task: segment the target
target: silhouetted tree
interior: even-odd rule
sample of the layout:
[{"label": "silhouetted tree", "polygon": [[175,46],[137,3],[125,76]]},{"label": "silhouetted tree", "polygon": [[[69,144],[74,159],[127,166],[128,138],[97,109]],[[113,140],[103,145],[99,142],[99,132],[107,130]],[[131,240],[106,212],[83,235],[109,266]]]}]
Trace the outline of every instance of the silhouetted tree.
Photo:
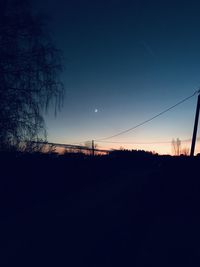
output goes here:
[{"label": "silhouetted tree", "polygon": [[41,17],[33,15],[28,1],[24,0],[7,0],[0,2],[0,149],[7,149],[11,146],[16,146],[25,141],[34,141],[40,138],[46,139],[46,131],[43,116],[43,112],[48,109],[49,105],[53,104],[55,108],[55,112],[60,107],[63,96],[63,86],[59,78],[60,71],[62,70],[61,59],[61,52],[55,48],[46,30],[44,21]]},{"label": "silhouetted tree", "polygon": [[173,153],[175,156],[179,156],[181,152],[181,141],[178,137],[176,140],[172,139],[172,147]]}]

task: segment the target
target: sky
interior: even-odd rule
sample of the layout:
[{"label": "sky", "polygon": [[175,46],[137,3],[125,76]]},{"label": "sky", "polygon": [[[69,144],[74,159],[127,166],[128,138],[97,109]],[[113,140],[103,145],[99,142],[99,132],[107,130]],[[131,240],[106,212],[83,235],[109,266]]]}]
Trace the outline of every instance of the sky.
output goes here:
[{"label": "sky", "polygon": [[[182,0],[154,1],[140,0],[136,1],[116,0],[81,0],[34,0],[33,4],[36,9],[45,13],[50,17],[49,28],[55,45],[64,52],[64,70],[62,74],[62,78],[65,88],[65,97],[63,107],[56,117],[51,109],[45,117],[48,134],[48,140],[51,142],[71,144],[84,144],[85,141],[105,138],[138,124],[152,117],[188,96],[193,94],[200,86],[200,1],[187,1]],[[181,105],[131,132],[114,138],[108,139],[106,143],[97,142],[98,146],[104,148],[117,148],[122,147],[132,149],[142,149],[154,151],[163,154],[172,153],[171,140],[179,138],[182,142],[182,148],[190,148],[190,142],[183,142],[192,137],[197,95]],[[198,141],[195,152],[200,152],[200,143]]]}]

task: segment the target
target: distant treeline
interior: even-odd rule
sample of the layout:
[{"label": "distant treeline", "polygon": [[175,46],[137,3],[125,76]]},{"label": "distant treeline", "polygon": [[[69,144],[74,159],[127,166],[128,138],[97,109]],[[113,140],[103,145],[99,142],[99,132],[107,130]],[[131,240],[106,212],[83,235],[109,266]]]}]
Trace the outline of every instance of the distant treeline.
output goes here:
[{"label": "distant treeline", "polygon": [[[83,152],[75,152],[67,151],[64,153],[60,154],[53,150],[49,150],[48,152],[36,151],[5,151],[1,151],[0,154],[0,159],[13,158],[44,158],[88,158],[92,157],[99,158],[150,158],[173,158],[184,157],[188,158],[188,156],[182,154],[179,156],[164,155],[160,155],[157,153],[149,151],[141,150],[133,150],[124,149],[120,150],[113,150],[111,151],[107,154],[95,154],[94,156],[91,154],[86,154]],[[199,153],[195,156],[200,157],[200,153]]]}]

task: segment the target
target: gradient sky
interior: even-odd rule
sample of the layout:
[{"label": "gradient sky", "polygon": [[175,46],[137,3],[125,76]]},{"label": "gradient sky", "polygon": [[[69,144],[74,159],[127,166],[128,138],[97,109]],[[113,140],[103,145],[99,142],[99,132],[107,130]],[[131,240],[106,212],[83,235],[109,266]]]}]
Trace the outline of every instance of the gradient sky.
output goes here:
[{"label": "gradient sky", "polygon": [[[155,115],[193,93],[200,85],[200,1],[189,1],[155,1],[95,0],[91,1],[83,0],[35,0],[33,4],[51,17],[49,26],[54,41],[57,47],[63,50],[65,61],[65,69],[62,76],[66,91],[64,105],[60,113],[55,117],[51,109],[45,117],[48,133],[49,142],[70,143],[83,143],[88,140],[103,138],[131,127]],[[109,140],[113,141],[120,141],[121,144],[98,143],[100,147],[114,148],[122,146],[126,148],[136,148],[156,151],[160,153],[171,153],[171,144],[131,145],[122,142],[139,143],[146,143],[168,141],[178,137],[182,140],[191,138],[192,134],[197,97],[194,97],[182,105],[132,132]],[[200,151],[200,146],[198,142],[196,151]],[[183,143],[182,147],[189,146],[189,143]]]}]

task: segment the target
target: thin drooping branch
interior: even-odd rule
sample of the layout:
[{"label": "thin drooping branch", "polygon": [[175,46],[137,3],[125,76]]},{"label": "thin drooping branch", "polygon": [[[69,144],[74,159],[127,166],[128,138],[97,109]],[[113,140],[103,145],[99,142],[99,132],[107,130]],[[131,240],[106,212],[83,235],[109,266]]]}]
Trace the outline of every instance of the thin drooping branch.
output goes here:
[{"label": "thin drooping branch", "polygon": [[11,144],[15,146],[23,141],[40,139],[46,136],[45,124],[43,117],[43,112],[48,109],[51,104],[53,104],[56,112],[62,105],[64,90],[62,82],[60,80],[60,73],[62,70],[61,58],[62,58],[61,52],[55,48],[50,38],[46,33],[42,19],[31,14],[30,6],[26,0],[10,0],[1,3],[0,20],[0,149]]}]

